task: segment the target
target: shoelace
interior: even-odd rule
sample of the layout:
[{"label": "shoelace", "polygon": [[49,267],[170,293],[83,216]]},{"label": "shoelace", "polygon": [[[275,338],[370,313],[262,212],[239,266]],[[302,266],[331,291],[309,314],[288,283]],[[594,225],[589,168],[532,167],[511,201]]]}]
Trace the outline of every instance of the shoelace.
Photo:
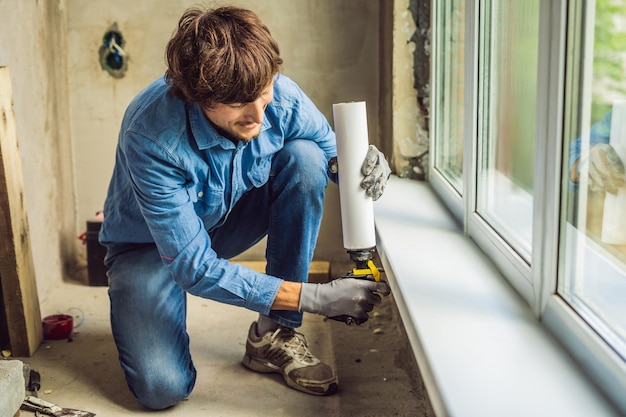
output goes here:
[{"label": "shoelace", "polygon": [[282,341],[285,348],[291,351],[295,359],[301,362],[303,361],[308,362],[314,361],[314,358],[308,349],[308,344],[304,335],[293,330],[294,329],[283,328],[279,327],[272,335],[270,339],[271,342],[278,341]]}]

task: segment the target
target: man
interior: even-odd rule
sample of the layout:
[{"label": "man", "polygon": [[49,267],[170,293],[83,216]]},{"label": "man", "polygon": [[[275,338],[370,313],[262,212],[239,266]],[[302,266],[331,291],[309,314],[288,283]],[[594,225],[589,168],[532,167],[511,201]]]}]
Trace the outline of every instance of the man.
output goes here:
[{"label": "man", "polygon": [[[168,408],[190,395],[196,374],[191,358],[185,324],[186,292],[259,312],[259,319],[250,326],[243,365],[258,372],[280,372],[289,386],[313,395],[327,395],[338,391],[337,378],[332,369],[309,352],[305,338],[294,330],[302,324],[302,311],[329,316],[349,315],[363,321],[380,299],[378,294],[390,291],[385,284],[353,279],[339,279],[327,284],[306,283],[321,221],[327,179],[338,180],[333,160],[336,156],[335,136],[322,114],[294,82],[279,73],[282,62],[277,45],[266,26],[251,12],[230,6],[207,11],[193,8],[184,13],[166,51],[168,68],[165,77],[152,83],[131,102],[122,121],[115,166],[104,207],[104,221],[99,240],[106,246],[112,330],[129,386],[140,402],[151,409]],[[381,196],[390,171],[384,156],[372,146],[363,165],[365,193],[375,199]],[[266,275],[227,261],[267,236]]]}]

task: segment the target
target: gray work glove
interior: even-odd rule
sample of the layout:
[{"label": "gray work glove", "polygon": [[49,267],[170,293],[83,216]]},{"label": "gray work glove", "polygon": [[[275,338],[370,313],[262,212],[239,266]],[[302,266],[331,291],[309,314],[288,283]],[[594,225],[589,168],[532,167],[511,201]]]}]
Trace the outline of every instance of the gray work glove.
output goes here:
[{"label": "gray work glove", "polygon": [[382,152],[381,152],[373,145],[369,145],[368,151],[361,168],[361,173],[365,176],[361,183],[361,187],[366,190],[366,195],[370,196],[374,201],[378,200],[383,193],[391,172],[390,168]]},{"label": "gray work glove", "polygon": [[354,318],[357,324],[367,321],[369,312],[382,300],[379,294],[387,295],[391,291],[386,283],[352,278],[335,279],[328,283],[323,284],[303,283],[300,298],[299,311],[303,311],[330,317],[348,316]]},{"label": "gray work glove", "polygon": [[578,166],[578,172],[580,173],[584,165],[588,163],[589,183],[589,190],[596,192],[607,192],[612,194],[616,194],[618,189],[626,185],[624,173],[624,164],[614,149],[610,144],[601,143],[591,146],[588,157],[581,157]]}]

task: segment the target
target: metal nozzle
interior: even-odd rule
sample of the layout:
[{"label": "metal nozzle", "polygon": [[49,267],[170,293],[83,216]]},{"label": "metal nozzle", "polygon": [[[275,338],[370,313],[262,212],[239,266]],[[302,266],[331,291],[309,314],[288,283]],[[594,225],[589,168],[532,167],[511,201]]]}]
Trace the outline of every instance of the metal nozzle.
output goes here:
[{"label": "metal nozzle", "polygon": [[355,263],[357,268],[360,269],[364,268],[368,268],[368,261],[373,259],[373,253],[376,248],[369,248],[367,249],[348,250],[349,255],[351,260]]}]

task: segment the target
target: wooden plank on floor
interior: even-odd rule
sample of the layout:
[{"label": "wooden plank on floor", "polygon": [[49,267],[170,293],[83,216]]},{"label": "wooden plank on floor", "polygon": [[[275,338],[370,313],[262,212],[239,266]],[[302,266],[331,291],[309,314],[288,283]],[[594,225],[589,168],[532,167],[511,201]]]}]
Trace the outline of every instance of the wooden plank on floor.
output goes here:
[{"label": "wooden plank on floor", "polygon": [[[314,283],[324,283],[329,281],[330,277],[330,262],[326,261],[312,261],[309,270],[309,282]],[[265,273],[266,261],[237,261],[236,263],[246,266],[258,272]]]},{"label": "wooden plank on floor", "polygon": [[3,301],[6,314],[10,344],[13,356],[31,356],[40,344],[43,338],[39,302],[37,292],[31,248],[28,222],[24,199],[23,178],[17,136],[9,69],[5,67],[0,67],[0,282],[2,286]]}]

